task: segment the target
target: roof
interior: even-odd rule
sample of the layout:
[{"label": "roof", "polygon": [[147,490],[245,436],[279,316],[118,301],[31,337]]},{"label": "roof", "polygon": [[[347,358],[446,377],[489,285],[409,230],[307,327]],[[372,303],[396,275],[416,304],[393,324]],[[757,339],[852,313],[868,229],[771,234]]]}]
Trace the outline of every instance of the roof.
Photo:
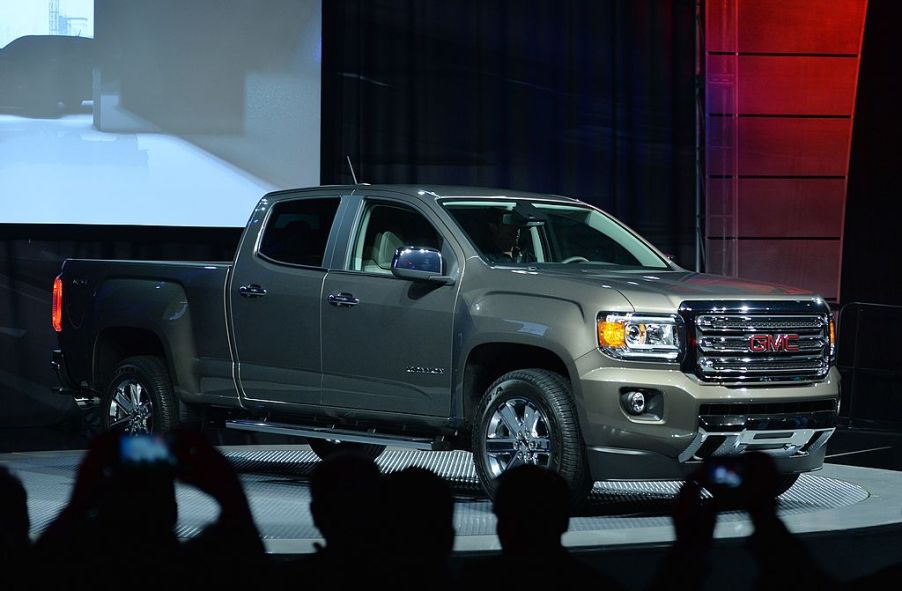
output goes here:
[{"label": "roof", "polygon": [[[527,199],[538,199],[574,203],[580,200],[571,197],[514,190],[495,188],[443,185],[424,184],[388,184],[334,185],[327,188],[341,191],[382,190],[417,196],[429,195],[436,199],[459,197],[469,197],[488,198],[497,197]],[[293,189],[286,191],[278,191],[271,195],[286,193],[295,193],[300,190],[314,190],[318,188],[312,187],[308,189]]]}]

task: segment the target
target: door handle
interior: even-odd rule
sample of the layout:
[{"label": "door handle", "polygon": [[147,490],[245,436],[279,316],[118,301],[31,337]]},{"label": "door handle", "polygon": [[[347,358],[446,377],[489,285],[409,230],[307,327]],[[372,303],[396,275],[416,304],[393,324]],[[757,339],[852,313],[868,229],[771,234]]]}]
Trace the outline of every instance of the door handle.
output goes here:
[{"label": "door handle", "polygon": [[247,298],[253,298],[262,297],[266,295],[267,293],[266,289],[257,284],[250,284],[248,285],[240,286],[239,291],[240,295]]},{"label": "door handle", "polygon": [[338,307],[344,306],[351,307],[359,304],[360,300],[349,293],[344,292],[330,295],[327,297],[329,303]]}]

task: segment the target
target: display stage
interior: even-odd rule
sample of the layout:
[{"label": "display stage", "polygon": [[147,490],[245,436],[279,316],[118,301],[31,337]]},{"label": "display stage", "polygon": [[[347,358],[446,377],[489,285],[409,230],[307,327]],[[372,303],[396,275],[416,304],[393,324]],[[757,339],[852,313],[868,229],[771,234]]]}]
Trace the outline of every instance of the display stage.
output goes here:
[{"label": "display stage", "polygon": [[[309,479],[318,459],[306,445],[283,446],[228,446],[220,448],[238,470],[268,552],[275,554],[302,554],[312,552],[320,539],[309,512]],[[779,513],[791,531],[801,534],[824,532],[843,533],[902,523],[902,472],[827,464],[822,471],[805,475],[779,499]],[[671,502],[681,483],[677,482],[601,482],[595,484],[589,509],[582,515],[573,517],[563,543],[571,548],[615,547],[669,543],[674,537],[669,515]],[[429,468],[442,476],[453,490],[455,499],[456,552],[492,551],[499,548],[491,505],[480,489],[470,455],[464,452],[427,452],[387,449],[377,461],[385,474],[411,466]],[[0,461],[21,478],[27,491],[33,535],[38,536],[66,503],[83,452],[64,451],[1,454]],[[181,484],[177,491],[179,511],[178,536],[187,538],[195,535],[217,515],[216,503],[195,489]],[[744,537],[753,531],[745,512],[734,511],[721,514],[714,536],[719,538]]]}]

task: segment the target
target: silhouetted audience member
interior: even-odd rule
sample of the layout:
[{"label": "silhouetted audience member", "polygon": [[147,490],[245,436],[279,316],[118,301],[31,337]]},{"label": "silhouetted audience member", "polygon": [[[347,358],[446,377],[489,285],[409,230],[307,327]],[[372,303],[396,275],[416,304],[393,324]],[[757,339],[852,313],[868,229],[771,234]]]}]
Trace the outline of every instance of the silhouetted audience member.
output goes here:
[{"label": "silhouetted audience member", "polygon": [[789,532],[776,513],[779,476],[772,458],[762,452],[750,452],[736,458],[736,465],[741,472],[742,483],[734,491],[727,491],[711,486],[713,499],[704,502],[701,497],[702,488],[710,478],[709,467],[718,458],[714,458],[682,486],[675,503],[673,517],[676,540],[656,574],[651,589],[664,591],[676,588],[700,589],[708,576],[710,551],[713,545],[713,536],[718,511],[743,509],[748,512],[755,530],[746,540],[746,546],[755,561],[758,573],[752,588],[762,590],[790,588],[794,591],[825,590],[836,588],[836,584],[811,557],[802,543]]},{"label": "silhouetted audience member", "polygon": [[447,561],[453,549],[455,534],[453,519],[454,513],[454,500],[446,482],[433,472],[421,468],[411,467],[389,475],[384,482],[379,510],[381,515],[381,576],[383,586],[392,589],[412,589],[449,590],[458,588]]},{"label": "silhouetted audience member", "polygon": [[562,536],[569,528],[571,493],[566,481],[555,472],[533,465],[524,465],[506,471],[500,475],[493,507],[497,520],[497,533],[502,549],[501,556],[489,558],[467,567],[463,574],[466,588],[487,589],[507,588],[620,589],[618,584],[607,579],[588,565],[572,557],[562,544]]},{"label": "silhouetted audience member", "polygon": [[0,466],[0,588],[7,589],[22,588],[25,577],[33,575],[30,571],[31,545],[29,534],[30,523],[28,513],[26,492],[20,480],[9,472],[5,467]]},{"label": "silhouetted audience member", "polygon": [[[269,566],[239,479],[226,459],[198,434],[180,431],[167,438],[171,460],[130,463],[121,458],[121,435],[108,432],[97,439],[81,464],[69,503],[36,543],[35,552],[40,586],[114,588],[133,585],[142,588],[176,586],[212,586],[256,583]],[[217,501],[220,511],[218,519],[189,541],[181,543],[176,536],[177,507],[174,482],[176,478],[199,489]]]},{"label": "silhouetted audience member", "polygon": [[314,523],[326,542],[324,546],[318,545],[316,554],[278,565],[275,570],[275,581],[278,585],[311,589],[348,589],[369,587],[378,568],[376,534],[377,536],[381,475],[374,461],[351,452],[339,452],[318,463],[312,475],[310,508]]},{"label": "silhouetted audience member", "polygon": [[779,588],[791,588],[795,591],[820,590],[833,589],[839,587],[815,561],[800,540],[791,534],[777,515],[777,495],[779,476],[774,461],[769,455],[759,452],[751,452],[742,455],[744,476],[740,500],[742,507],[748,512],[754,527],[754,533],[747,538],[747,548],[755,559],[758,569],[758,575],[754,588],[764,591]]},{"label": "silhouetted audience member", "polygon": [[695,479],[691,478],[684,483],[675,499],[672,518],[676,539],[657,571],[650,587],[652,591],[669,591],[673,589],[701,589],[709,571],[709,556],[713,541],[713,534],[717,518],[717,508],[713,502],[703,502],[701,496],[702,487]]}]

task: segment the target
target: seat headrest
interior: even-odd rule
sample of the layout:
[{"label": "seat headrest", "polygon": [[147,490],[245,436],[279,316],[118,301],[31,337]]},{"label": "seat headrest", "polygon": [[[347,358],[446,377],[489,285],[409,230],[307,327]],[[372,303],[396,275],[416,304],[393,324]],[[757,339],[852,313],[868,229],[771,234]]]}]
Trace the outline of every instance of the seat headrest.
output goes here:
[{"label": "seat headrest", "polygon": [[379,234],[376,240],[374,258],[378,266],[384,269],[389,269],[396,250],[403,246],[403,242],[399,236],[392,232],[387,230]]}]

